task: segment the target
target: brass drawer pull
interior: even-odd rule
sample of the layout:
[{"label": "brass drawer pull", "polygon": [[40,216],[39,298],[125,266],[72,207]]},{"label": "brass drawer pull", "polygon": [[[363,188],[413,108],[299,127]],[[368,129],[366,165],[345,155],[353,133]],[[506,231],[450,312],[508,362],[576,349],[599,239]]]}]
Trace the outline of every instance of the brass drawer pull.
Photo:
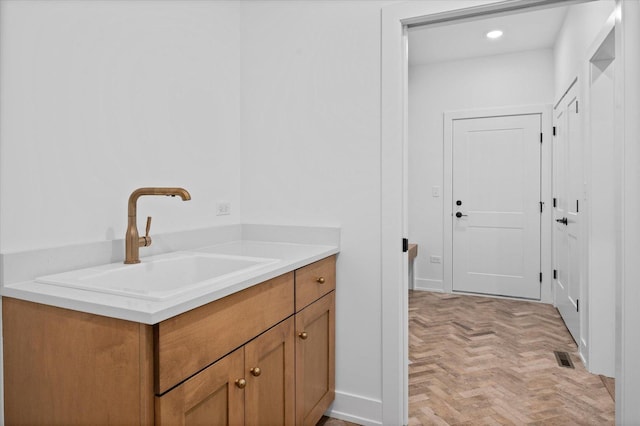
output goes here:
[{"label": "brass drawer pull", "polygon": [[261,375],[261,369],[259,367],[255,367],[250,369],[251,374],[255,377],[257,377]]},{"label": "brass drawer pull", "polygon": [[306,332],[301,332],[300,334],[299,332],[299,336],[302,340],[306,340],[308,337],[308,333]]},{"label": "brass drawer pull", "polygon": [[235,380],[235,383],[238,388],[243,389],[245,388],[247,383],[245,379],[243,378]]},{"label": "brass drawer pull", "polygon": [[325,278],[323,277],[318,277],[316,281],[321,284],[324,284],[325,282]]}]

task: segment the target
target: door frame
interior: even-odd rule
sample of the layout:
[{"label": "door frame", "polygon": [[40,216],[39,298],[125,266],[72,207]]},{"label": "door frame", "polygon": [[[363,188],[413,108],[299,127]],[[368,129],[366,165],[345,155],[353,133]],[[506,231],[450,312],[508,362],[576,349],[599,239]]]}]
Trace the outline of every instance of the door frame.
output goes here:
[{"label": "door frame", "polygon": [[543,274],[540,292],[540,302],[552,303],[552,258],[551,254],[552,234],[551,218],[552,210],[550,201],[552,197],[551,177],[552,151],[552,104],[542,104],[538,105],[509,106],[493,108],[453,111],[444,112],[444,141],[443,151],[444,155],[443,174],[443,216],[444,220],[443,239],[443,288],[446,293],[453,293],[453,216],[447,211],[451,209],[453,201],[453,120],[523,115],[540,115],[543,140],[541,148],[540,191],[541,200],[544,204],[540,220],[540,267]]},{"label": "door frame", "polygon": [[619,191],[616,195],[620,213],[616,219],[619,224],[616,253],[620,254],[617,258],[616,307],[616,424],[628,424],[640,421],[640,406],[637,402],[637,396],[640,392],[640,330],[637,326],[640,321],[640,288],[637,284],[640,280],[640,223],[637,219],[640,208],[640,129],[640,77],[640,52],[637,48],[640,37],[640,2],[616,0],[617,8],[615,28],[616,45],[615,50],[616,63],[615,74],[615,92],[616,106],[615,115],[616,131],[614,139],[616,158],[620,165],[620,170],[617,177],[620,183]]},{"label": "door frame", "polygon": [[[611,32],[615,33],[615,14],[612,14],[611,19],[605,23],[586,53],[582,73],[584,77],[584,88],[583,92],[585,125],[583,129],[585,178],[587,203],[585,203],[585,222],[583,227],[585,251],[584,255],[583,286],[581,301],[586,309],[581,311],[581,322],[588,325],[581,330],[581,344],[580,353],[589,371],[611,377],[615,376],[615,363],[605,361],[609,359],[615,360],[615,294],[610,295],[595,288],[597,280],[594,279],[595,269],[609,278],[615,287],[618,272],[615,266],[615,250],[613,261],[608,266],[593,268],[598,260],[594,255],[593,250],[594,211],[594,203],[601,201],[593,198],[597,193],[593,170],[594,164],[597,159],[594,155],[595,145],[592,134],[593,127],[591,122],[593,103],[592,91],[593,59],[604,44]],[[618,225],[618,212],[614,207],[618,202],[614,191],[609,219],[611,223],[606,231],[616,238],[615,230]],[[610,178],[614,188],[620,185],[615,180],[615,170]],[[598,226],[602,226],[602,218],[599,218]],[[611,149],[615,152],[615,144],[612,144]],[[615,78],[615,53],[614,56],[614,74]]]},{"label": "door frame", "polygon": [[[381,7],[381,127],[380,131],[381,177],[381,293],[382,424],[406,424],[408,420],[408,278],[402,274],[406,269],[406,257],[400,250],[400,239],[407,235],[407,210],[404,206],[404,186],[407,180],[406,156],[407,148],[407,80],[408,72],[407,31],[409,25],[434,23],[519,9],[578,3],[559,0],[509,0],[455,1],[440,0],[427,2],[404,2]],[[616,345],[616,420],[618,424],[640,419],[640,406],[633,399],[640,391],[640,329],[631,325],[640,323],[640,286],[625,285],[640,282],[640,222],[625,221],[626,217],[635,218],[640,210],[640,134],[640,81],[640,54],[637,50],[636,40],[640,39],[640,3],[616,0],[619,13],[616,18],[616,57],[621,65],[616,68],[616,134],[617,160],[620,164],[620,225],[617,249],[620,275],[617,282]]]}]

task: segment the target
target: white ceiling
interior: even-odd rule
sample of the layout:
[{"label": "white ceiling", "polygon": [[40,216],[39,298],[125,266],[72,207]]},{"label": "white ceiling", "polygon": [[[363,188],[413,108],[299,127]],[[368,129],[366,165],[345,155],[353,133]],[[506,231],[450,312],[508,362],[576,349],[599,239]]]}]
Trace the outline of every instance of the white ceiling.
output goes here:
[{"label": "white ceiling", "polygon": [[[440,62],[538,49],[553,48],[557,36],[562,26],[567,11],[567,7],[552,8],[457,23],[450,23],[437,25],[414,27],[409,30],[409,65],[416,65]],[[501,38],[494,40],[486,39],[486,33],[495,29],[500,29],[505,33]]]}]

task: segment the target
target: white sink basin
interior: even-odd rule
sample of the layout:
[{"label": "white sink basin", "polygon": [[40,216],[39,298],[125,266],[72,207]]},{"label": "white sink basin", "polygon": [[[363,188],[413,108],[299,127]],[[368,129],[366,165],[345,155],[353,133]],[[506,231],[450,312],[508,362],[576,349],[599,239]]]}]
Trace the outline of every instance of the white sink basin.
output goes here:
[{"label": "white sink basin", "polygon": [[138,264],[128,265],[117,263],[41,277],[36,279],[38,283],[75,288],[91,291],[120,295],[146,300],[161,301],[204,286],[216,286],[227,282],[231,278],[266,266],[279,261],[275,259],[185,252],[177,252],[144,259]]}]

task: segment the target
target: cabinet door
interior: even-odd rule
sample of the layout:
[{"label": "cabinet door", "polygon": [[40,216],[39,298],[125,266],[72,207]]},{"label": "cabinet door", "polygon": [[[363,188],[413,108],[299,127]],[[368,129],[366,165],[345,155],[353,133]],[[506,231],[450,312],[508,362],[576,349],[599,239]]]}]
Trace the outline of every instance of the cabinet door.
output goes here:
[{"label": "cabinet door", "polygon": [[296,425],[316,425],[335,397],[335,292],[333,291],[296,314]]},{"label": "cabinet door", "polygon": [[240,348],[202,371],[162,396],[156,398],[155,410],[156,414],[155,424],[160,425],[192,426],[205,425],[209,426],[228,425],[240,425],[244,423],[244,379],[243,375],[244,357],[244,349]]},{"label": "cabinet door", "polygon": [[245,370],[244,374],[247,379],[247,385],[245,391],[245,417],[247,425],[293,425],[295,421],[295,366],[295,352],[294,321],[292,316],[245,345]]}]

